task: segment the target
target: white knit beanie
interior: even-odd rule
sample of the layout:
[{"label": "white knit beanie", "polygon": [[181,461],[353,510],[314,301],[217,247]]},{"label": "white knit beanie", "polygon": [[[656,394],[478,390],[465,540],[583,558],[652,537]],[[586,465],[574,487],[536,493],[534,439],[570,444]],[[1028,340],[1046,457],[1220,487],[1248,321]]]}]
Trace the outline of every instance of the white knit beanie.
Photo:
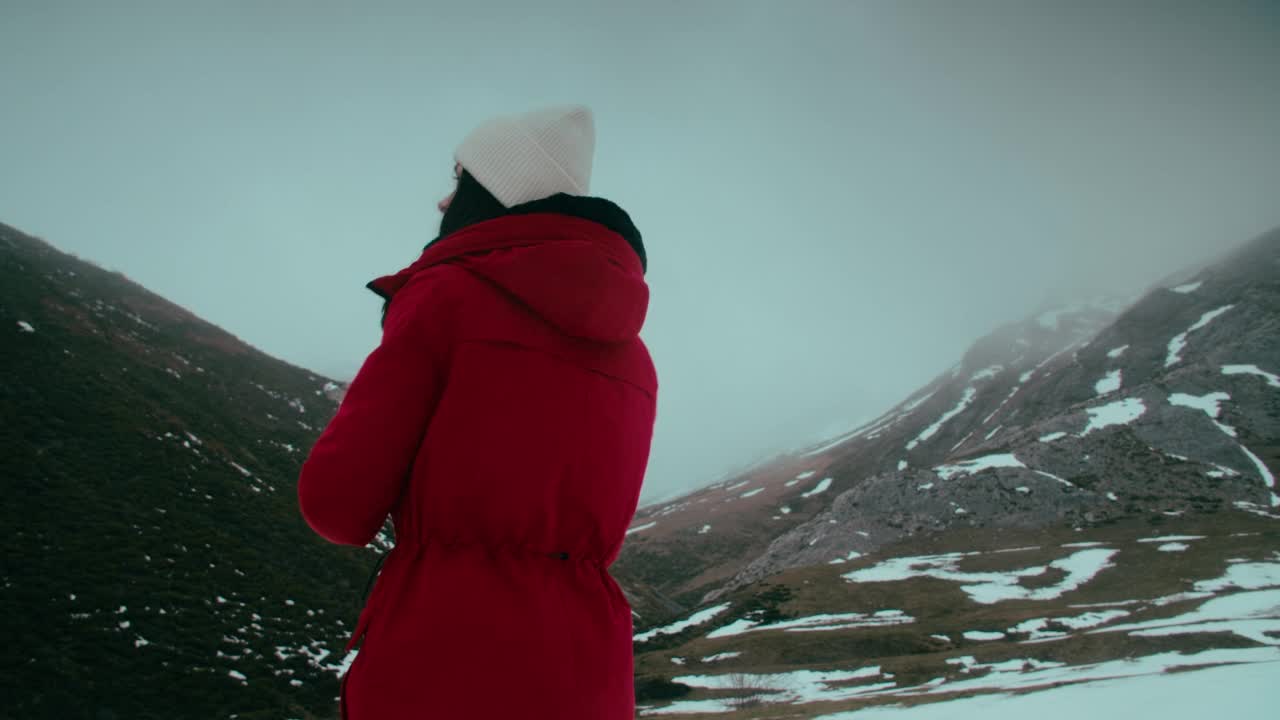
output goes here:
[{"label": "white knit beanie", "polygon": [[560,193],[583,196],[589,193],[595,142],[593,112],[584,105],[553,107],[516,115],[494,118],[472,131],[455,151],[454,159],[507,208]]}]

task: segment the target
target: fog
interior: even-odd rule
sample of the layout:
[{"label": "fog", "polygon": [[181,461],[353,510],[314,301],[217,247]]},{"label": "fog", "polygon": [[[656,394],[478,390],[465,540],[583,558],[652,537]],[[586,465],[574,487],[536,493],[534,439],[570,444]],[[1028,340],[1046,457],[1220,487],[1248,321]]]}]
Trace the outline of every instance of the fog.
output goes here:
[{"label": "fog", "polygon": [[1280,223],[1280,6],[1273,2],[650,2],[606,9],[594,2],[225,2],[125,2],[0,2],[0,220],[132,278],[271,354],[329,376],[348,380],[378,340],[378,302],[363,283],[408,264],[438,227],[435,201],[449,190],[453,149],[469,129],[491,115],[562,102],[584,102],[595,109],[598,140],[592,191],[627,208],[647,241],[652,304],[644,334],[660,371],[659,413],[645,501],[712,481],[732,469],[838,432],[879,413],[957,361],[971,342],[1003,323],[1025,317],[1049,296],[1133,294],[1169,273],[1212,257]]}]

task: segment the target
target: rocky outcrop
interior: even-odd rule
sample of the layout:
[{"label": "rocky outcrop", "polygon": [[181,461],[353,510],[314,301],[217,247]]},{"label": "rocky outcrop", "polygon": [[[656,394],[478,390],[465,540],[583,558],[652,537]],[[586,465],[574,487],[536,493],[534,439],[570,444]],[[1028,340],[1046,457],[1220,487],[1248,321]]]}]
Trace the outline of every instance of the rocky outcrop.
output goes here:
[{"label": "rocky outcrop", "polygon": [[1160,284],[1126,309],[1105,301],[1045,310],[978,341],[958,366],[876,421],[807,454],[823,463],[840,492],[805,520],[780,535],[729,582],[705,594],[704,602],[787,568],[846,561],[906,536],[958,527],[1038,527],[1054,524],[1084,525],[1140,513],[1178,514],[1236,509],[1271,512],[1280,507],[1274,474],[1280,460],[1280,237],[1280,230],[1255,240],[1218,263]]}]

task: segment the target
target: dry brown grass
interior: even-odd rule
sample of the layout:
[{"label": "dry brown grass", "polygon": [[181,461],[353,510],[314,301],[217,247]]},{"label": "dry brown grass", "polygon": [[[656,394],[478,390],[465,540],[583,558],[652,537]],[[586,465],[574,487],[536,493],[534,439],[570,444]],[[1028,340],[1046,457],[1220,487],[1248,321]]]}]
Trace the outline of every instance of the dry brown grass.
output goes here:
[{"label": "dry brown grass", "polygon": [[[778,608],[790,616],[897,609],[917,619],[909,625],[821,632],[759,631],[710,641],[705,636],[710,626],[678,647],[637,657],[637,669],[671,673],[670,655],[689,658],[677,674],[729,673],[744,702],[729,713],[682,715],[673,717],[776,720],[805,717],[885,703],[915,703],[939,700],[939,695],[916,699],[893,696],[793,705],[770,703],[768,693],[752,692],[752,676],[803,669],[853,669],[878,664],[901,688],[918,685],[938,677],[958,678],[958,668],[945,660],[970,654],[983,664],[1024,657],[1073,665],[1168,652],[1195,652],[1206,649],[1253,646],[1253,642],[1225,633],[1160,637],[1137,637],[1122,633],[1073,632],[1067,639],[1025,646],[1015,641],[971,642],[961,638],[965,630],[1010,628],[1028,619],[1078,615],[1095,608],[1071,607],[1168,596],[1191,589],[1195,581],[1221,576],[1229,558],[1270,559],[1280,546],[1280,523],[1242,513],[1228,512],[1202,516],[1138,518],[1081,531],[1065,528],[1050,532],[986,531],[965,530],[943,536],[912,539],[880,553],[844,565],[803,568],[768,578],[768,585],[789,587],[792,596]],[[975,604],[955,582],[925,578],[853,585],[839,575],[889,558],[959,551],[983,552],[962,561],[962,570],[996,572],[1047,564],[1078,550],[1061,545],[1095,540],[1118,550],[1111,567],[1077,590],[1051,601],[1013,600],[987,605]],[[1195,600],[1157,606],[1124,606],[1133,614],[1122,623],[1180,614],[1196,606]],[[1138,543],[1139,539],[1173,534],[1206,536],[1181,553],[1159,552],[1157,543]],[[697,658],[733,650],[743,654],[730,660],[703,664]],[[694,690],[687,699],[725,697],[725,691]],[[1035,579],[1040,587],[1062,577],[1053,569]],[[716,619],[718,625],[737,618],[731,611]],[[1040,549],[1000,553],[992,551],[1032,546]],[[734,601],[750,596],[750,587],[732,595]]]}]

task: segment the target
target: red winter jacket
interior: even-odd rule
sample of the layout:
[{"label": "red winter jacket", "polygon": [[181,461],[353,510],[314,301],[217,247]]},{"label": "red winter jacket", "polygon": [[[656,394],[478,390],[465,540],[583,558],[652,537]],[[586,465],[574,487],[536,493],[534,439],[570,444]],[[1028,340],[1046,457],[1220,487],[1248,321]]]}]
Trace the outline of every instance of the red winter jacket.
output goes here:
[{"label": "red winter jacket", "polygon": [[298,489],[301,512],[313,530],[336,544],[367,545],[391,513],[396,540],[360,617],[349,648],[363,638],[361,649],[342,682],[341,715],[354,720],[504,719],[629,720],[634,717],[631,607],[607,569],[617,556],[635,511],[650,448],[658,384],[650,357],[639,336],[649,297],[639,256],[621,235],[596,222],[562,213],[506,216],[472,225],[430,245],[412,266],[369,284],[390,302],[380,345],[368,357],[302,468]]}]

